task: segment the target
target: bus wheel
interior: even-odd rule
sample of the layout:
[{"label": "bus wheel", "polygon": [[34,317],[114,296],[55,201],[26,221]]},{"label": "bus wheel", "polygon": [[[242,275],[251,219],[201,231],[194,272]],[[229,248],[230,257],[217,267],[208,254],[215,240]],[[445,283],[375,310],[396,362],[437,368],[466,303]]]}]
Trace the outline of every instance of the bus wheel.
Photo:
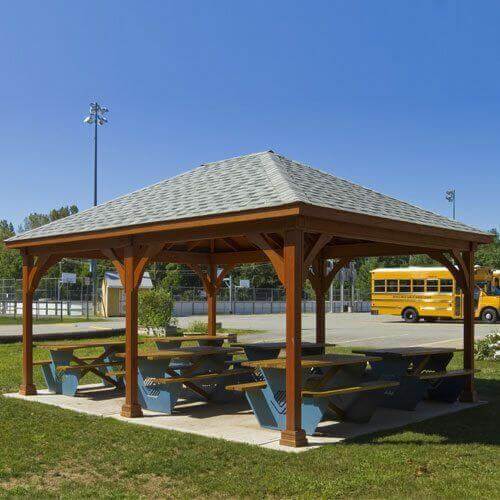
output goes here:
[{"label": "bus wheel", "polygon": [[481,314],[480,318],[482,322],[490,323],[494,323],[498,320],[498,315],[496,310],[492,308],[485,308],[481,313]]},{"label": "bus wheel", "polygon": [[423,318],[425,322],[436,322],[437,318],[438,317],[425,317]]},{"label": "bus wheel", "polygon": [[402,316],[405,322],[410,323],[415,323],[419,321],[419,317],[417,311],[412,308],[408,308],[403,311]]}]

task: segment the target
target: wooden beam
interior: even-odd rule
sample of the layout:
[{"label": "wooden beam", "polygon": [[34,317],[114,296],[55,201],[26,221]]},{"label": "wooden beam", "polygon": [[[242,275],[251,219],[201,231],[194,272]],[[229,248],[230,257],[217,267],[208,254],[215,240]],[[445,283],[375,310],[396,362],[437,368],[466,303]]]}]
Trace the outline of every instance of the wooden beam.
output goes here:
[{"label": "wooden beam", "polygon": [[138,398],[138,287],[135,283],[135,274],[138,261],[136,248],[129,246],[124,249],[124,260],[123,264],[124,272],[124,279],[123,283],[126,301],[126,338],[125,361],[125,402],[121,410],[121,415],[130,418],[142,417],[143,413]]},{"label": "wooden beam", "polygon": [[[487,234],[456,230],[415,223],[360,213],[350,212],[324,207],[315,206],[306,204],[301,204],[300,215],[306,219],[312,218],[323,220],[323,222],[333,221],[345,225],[368,227],[375,230],[390,231],[398,232],[408,234],[414,234],[418,236],[435,238],[444,241],[448,239],[452,241],[458,242],[462,249],[466,249],[462,246],[468,242],[489,243],[494,240],[494,236]],[[311,232],[329,232],[324,228],[316,230]],[[454,245],[449,245],[448,248],[454,248]],[[426,246],[419,242],[418,245]],[[373,239],[366,237],[362,239]],[[304,229],[308,230],[304,225]],[[338,236],[342,236],[339,232]]]},{"label": "wooden beam", "polygon": [[463,264],[463,270],[467,278],[468,287],[463,289],[464,305],[463,342],[464,353],[463,362],[464,369],[470,371],[470,375],[466,376],[465,387],[459,399],[464,402],[477,402],[479,399],[475,388],[474,373],[474,324],[475,318],[474,295],[474,250],[464,252],[464,256],[460,255],[460,268]]},{"label": "wooden beam", "polygon": [[111,248],[104,248],[100,250],[104,257],[112,262],[118,273],[123,286],[125,286],[125,269],[124,264],[122,260],[117,254],[115,250]]},{"label": "wooden beam", "polygon": [[464,279],[464,275],[462,271],[454,265],[454,263],[449,260],[446,255],[442,252],[428,252],[429,257],[435,260],[448,269],[457,283],[460,287],[460,288],[464,289],[468,288],[466,281]]},{"label": "wooden beam", "polygon": [[[202,239],[242,236],[249,232],[278,232],[287,227],[293,227],[296,223],[296,217],[301,214],[299,207],[291,205],[271,208],[251,210],[243,212],[232,213],[159,223],[154,223],[74,234],[51,237],[20,240],[6,243],[7,248],[44,247],[54,244],[58,245],[75,242],[105,240],[130,236],[134,236],[134,243],[141,245],[152,241],[181,242]],[[108,247],[112,245],[105,243]]]},{"label": "wooden beam", "polygon": [[44,255],[37,258],[35,263],[31,269],[28,286],[31,293],[34,293],[41,279],[46,272],[60,260],[60,257],[52,255]]},{"label": "wooden beam", "polygon": [[139,287],[141,283],[145,268],[158,253],[160,253],[164,246],[164,243],[155,243],[157,244],[152,244],[142,250],[141,256],[138,261],[134,270],[134,286]]},{"label": "wooden beam", "polygon": [[428,248],[416,246],[408,246],[374,242],[360,242],[362,243],[348,244],[338,244],[325,246],[321,253],[322,257],[326,259],[345,257],[350,257],[354,258],[359,257],[382,256],[402,255],[423,254],[427,254],[430,249]]},{"label": "wooden beam", "polygon": [[19,390],[20,394],[27,396],[37,394],[36,386],[33,381],[33,314],[32,310],[33,296],[33,291],[30,290],[30,276],[34,268],[33,257],[24,253],[22,257],[23,261],[22,266],[22,288],[23,310],[22,362],[22,382]]},{"label": "wooden beam", "polygon": [[405,231],[397,229],[389,229],[382,226],[374,226],[313,218],[304,218],[303,227],[306,231],[327,233],[336,236],[355,239],[370,240],[375,242],[388,243],[398,245],[415,246],[424,247],[430,249],[449,249],[454,248],[462,250],[468,248],[468,241],[436,236]]},{"label": "wooden beam", "polygon": [[206,253],[202,253],[182,251],[162,251],[157,254],[152,260],[159,262],[177,263],[184,264],[201,264],[208,265],[210,262],[210,254]]},{"label": "wooden beam", "polygon": [[221,271],[217,277],[214,285],[217,291],[218,290],[219,290],[221,285],[222,285],[223,280],[227,275],[234,267],[234,265],[230,264],[224,267]]},{"label": "wooden beam", "polygon": [[318,257],[314,260],[313,267],[316,283],[316,288],[314,288],[315,293],[316,311],[315,317],[316,321],[316,343],[325,343],[326,325],[325,295],[326,291],[324,286],[324,282],[326,275],[326,261],[320,257]]},{"label": "wooden beam", "polygon": [[284,284],[285,279],[284,272],[284,258],[281,249],[277,249],[270,245],[270,243],[264,238],[262,234],[256,233],[251,233],[246,235],[248,240],[253,244],[262,250],[269,259],[270,260],[281,283]]},{"label": "wooden beam", "polygon": [[468,288],[473,288],[474,284],[474,280],[469,281],[469,274],[467,265],[462,255],[459,251],[455,250],[451,250],[451,253],[457,264],[462,275],[464,286]]},{"label": "wooden beam", "polygon": [[333,265],[333,267],[325,277],[323,284],[323,291],[325,294],[329,287],[330,287],[333,280],[338,273],[342,268],[347,266],[352,259],[349,257],[343,257]]},{"label": "wooden beam", "polygon": [[280,444],[295,447],[307,445],[307,438],[302,427],[301,404],[301,317],[303,272],[302,268],[303,262],[303,232],[297,229],[285,231],[284,252],[285,284],[286,294],[286,423],[285,430],[281,432]]},{"label": "wooden beam", "polygon": [[314,260],[327,243],[332,239],[332,236],[327,234],[320,234],[310,249],[307,255],[304,260],[303,269],[307,273]]}]

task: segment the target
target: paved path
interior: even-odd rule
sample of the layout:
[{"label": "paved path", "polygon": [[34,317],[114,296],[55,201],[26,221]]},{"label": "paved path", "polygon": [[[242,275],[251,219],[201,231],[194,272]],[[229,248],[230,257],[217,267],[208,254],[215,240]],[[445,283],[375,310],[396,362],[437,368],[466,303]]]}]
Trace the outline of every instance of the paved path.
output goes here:
[{"label": "paved path", "polygon": [[[109,335],[118,330],[123,330],[125,325],[124,320],[120,319],[115,319],[100,321],[94,321],[71,323],[35,324],[33,328],[35,338],[52,338],[56,337],[63,338],[66,336],[104,336]],[[22,325],[19,324],[15,325],[0,325],[0,341],[13,341],[17,336],[20,340],[22,336]]]},{"label": "paved path", "polygon": [[[459,322],[445,321],[433,323],[420,322],[415,324],[404,323],[399,317],[386,315],[378,316],[373,316],[368,313],[335,313],[326,315],[326,335],[327,341],[338,345],[353,346],[361,346],[394,347],[411,346],[462,347],[463,324]],[[258,333],[239,337],[239,339],[248,341],[281,340],[285,339],[285,315],[280,314],[272,315],[221,315],[217,317],[225,328],[243,328],[261,330],[266,330],[265,334]],[[315,314],[303,314],[303,340],[315,340]],[[490,325],[476,323],[476,339],[481,338],[495,330],[500,332],[500,324]],[[179,317],[179,326],[187,326],[191,321],[198,320],[206,321],[206,317]]]},{"label": "paved path", "polygon": [[[461,347],[463,326],[460,322],[445,322],[408,324],[393,316],[372,316],[368,313],[328,313],[326,317],[326,333],[327,341],[338,345],[353,346],[365,346],[392,347],[411,346]],[[285,340],[285,314],[268,315],[219,315],[218,320],[227,328],[235,328],[263,330],[263,333],[239,336],[240,340],[257,341]],[[46,338],[50,336],[80,335],[105,336],[116,330],[124,328],[124,318],[118,318],[99,322],[90,322],[34,325],[34,335]],[[303,340],[315,340],[315,314],[303,314]],[[481,338],[493,331],[500,331],[500,324],[492,325],[476,323],[476,339]],[[22,329],[21,325],[2,326],[0,328],[0,341],[7,336],[15,335],[21,337]],[[206,316],[178,317],[179,326],[184,327],[194,320],[206,321]]]}]

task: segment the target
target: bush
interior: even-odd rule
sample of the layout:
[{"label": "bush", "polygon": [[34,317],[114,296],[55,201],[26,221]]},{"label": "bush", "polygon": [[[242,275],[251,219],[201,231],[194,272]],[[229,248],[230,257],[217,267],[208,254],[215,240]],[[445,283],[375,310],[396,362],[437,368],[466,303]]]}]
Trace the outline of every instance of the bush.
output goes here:
[{"label": "bush", "polygon": [[[190,322],[188,326],[187,331],[197,333],[204,334],[208,333],[208,324],[209,323],[198,320]],[[221,330],[218,323],[217,325],[217,331],[220,332]]]},{"label": "bush", "polygon": [[154,330],[161,329],[165,330],[167,326],[176,324],[172,316],[174,302],[171,293],[167,290],[163,288],[156,288],[151,290],[141,291],[139,294],[139,309],[138,320],[139,326]]},{"label": "bush", "polygon": [[496,332],[486,336],[484,339],[480,340],[475,343],[475,355],[476,359],[481,360],[491,360],[495,359],[495,355],[497,351],[500,351],[500,333]]}]

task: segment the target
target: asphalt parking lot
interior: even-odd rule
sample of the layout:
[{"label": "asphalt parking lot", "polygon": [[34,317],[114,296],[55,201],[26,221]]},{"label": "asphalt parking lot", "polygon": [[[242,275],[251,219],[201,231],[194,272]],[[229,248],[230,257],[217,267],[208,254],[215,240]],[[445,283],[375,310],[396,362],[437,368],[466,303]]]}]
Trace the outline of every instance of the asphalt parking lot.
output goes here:
[{"label": "asphalt parking lot", "polygon": [[[375,346],[379,347],[424,346],[447,347],[462,347],[463,326],[461,322],[444,321],[433,323],[420,322],[415,324],[404,323],[399,317],[386,315],[373,316],[368,313],[335,313],[326,315],[326,337],[328,342],[346,346]],[[285,339],[285,315],[281,314],[271,315],[221,315],[217,317],[225,328],[238,328],[262,330],[266,332],[239,336],[239,339],[248,341],[281,340]],[[315,340],[315,314],[303,314],[303,340]],[[476,340],[494,331],[500,331],[500,324],[493,325],[476,323],[475,332]],[[204,316],[179,317],[179,326],[186,326],[194,320],[207,320]]]}]

